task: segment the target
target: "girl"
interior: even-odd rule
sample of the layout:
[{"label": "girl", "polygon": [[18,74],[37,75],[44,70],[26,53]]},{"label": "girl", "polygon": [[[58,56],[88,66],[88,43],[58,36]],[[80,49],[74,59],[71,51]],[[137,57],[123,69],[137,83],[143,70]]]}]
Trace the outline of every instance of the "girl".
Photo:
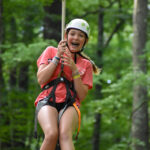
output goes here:
[{"label": "girl", "polygon": [[[42,144],[40,150],[54,150],[56,146],[57,141],[59,138],[59,143],[62,150],[74,150],[74,147],[72,139],[72,135],[78,124],[78,111],[76,111],[80,106],[81,101],[85,99],[89,89],[91,89],[93,85],[92,72],[93,71],[98,73],[98,70],[91,60],[82,54],[81,51],[83,51],[85,44],[87,44],[89,36],[89,25],[85,20],[81,19],[74,19],[67,25],[65,35],[65,40],[60,41],[57,48],[53,47],[47,47],[45,51],[41,55],[37,61],[38,70],[37,74],[37,78],[40,85],[43,90],[36,99],[35,103],[36,107],[36,111],[38,112],[37,117],[40,125],[44,133],[44,139]],[[64,110],[59,121],[59,126],[58,123],[58,119],[59,115],[62,111]],[[74,107],[75,103],[78,107]]]}]

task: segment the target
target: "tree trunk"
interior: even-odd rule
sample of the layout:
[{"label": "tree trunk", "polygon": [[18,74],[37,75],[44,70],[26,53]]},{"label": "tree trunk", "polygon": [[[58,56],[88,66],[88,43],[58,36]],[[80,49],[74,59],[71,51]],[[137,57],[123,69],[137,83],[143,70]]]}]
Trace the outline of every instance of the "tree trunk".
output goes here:
[{"label": "tree trunk", "polygon": [[131,128],[132,134],[132,140],[133,138],[132,144],[132,148],[135,150],[147,150],[149,149],[148,136],[149,132],[148,131],[148,99],[147,92],[146,79],[140,80],[141,76],[146,75],[147,71],[147,64],[145,47],[146,43],[147,32],[146,27],[147,29],[147,0],[135,0],[134,3],[133,25],[134,32],[133,45],[133,66],[134,78],[133,97],[133,106],[132,125],[132,130]]},{"label": "tree trunk", "polygon": [[27,64],[25,64],[20,68],[19,73],[19,88],[24,91],[27,91],[28,89],[28,82],[29,78],[28,75],[28,71],[29,65]]},{"label": "tree trunk", "polygon": [[61,37],[61,16],[60,18],[61,14],[61,1],[59,0],[54,0],[54,2],[49,6],[44,6],[44,8],[46,15],[44,19],[44,39],[55,39],[56,41],[60,41]]},{"label": "tree trunk", "polygon": [[99,145],[100,147],[100,128],[101,118],[101,114],[100,113],[96,113],[95,116],[94,132],[93,133],[93,148],[91,149],[96,150],[100,150]]},{"label": "tree trunk", "polygon": [[[13,16],[11,19],[10,25],[11,23],[11,27],[10,27],[12,32],[11,33],[10,39],[11,43],[13,43],[17,42],[17,33],[16,22]],[[10,86],[12,89],[16,86],[17,80],[17,73],[16,69],[17,71],[16,67],[12,67],[14,68],[11,68],[10,72],[9,75],[10,73],[9,82]]]},{"label": "tree trunk", "polygon": [[[98,17],[98,47],[97,56],[99,61],[97,62],[99,62],[98,67],[102,68],[102,57],[103,41],[103,15],[104,15],[100,10]],[[101,115],[100,113],[96,113],[95,116],[95,121],[93,135],[93,148],[91,149],[96,150],[100,150],[100,129],[101,119]],[[101,91],[102,88],[101,85],[97,84],[96,87],[95,96],[96,94],[96,99],[98,98],[99,100],[102,96]],[[100,9],[101,11],[101,8]]]}]

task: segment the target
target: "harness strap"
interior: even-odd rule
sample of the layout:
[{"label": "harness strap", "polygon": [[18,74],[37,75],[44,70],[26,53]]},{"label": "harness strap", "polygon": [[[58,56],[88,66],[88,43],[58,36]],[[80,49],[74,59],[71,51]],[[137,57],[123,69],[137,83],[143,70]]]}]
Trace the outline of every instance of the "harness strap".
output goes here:
[{"label": "harness strap", "polygon": [[55,84],[51,92],[47,98],[48,98],[48,100],[52,98],[53,100],[54,106],[55,104],[55,98],[56,100],[54,93],[55,95],[55,89],[56,91],[57,84]]},{"label": "harness strap", "polygon": [[77,134],[75,138],[77,141],[79,133],[80,129],[81,121],[81,114],[80,110],[74,101],[73,105],[76,110],[78,114],[78,127]]},{"label": "harness strap", "polygon": [[66,103],[71,95],[70,92],[69,88],[70,89],[71,89],[71,85],[70,81],[69,81],[64,77],[60,77],[58,78],[53,80],[43,87],[42,90],[44,90],[49,89],[52,85],[53,87],[53,88],[51,92],[48,96],[48,97],[46,98],[51,99],[52,97],[54,105],[56,105],[55,99],[56,101],[55,93],[55,89],[56,91],[57,86],[59,83],[64,82],[66,87],[67,92],[66,95],[66,101],[67,99]]},{"label": "harness strap", "polygon": [[50,87],[55,85],[56,84],[63,82],[67,84],[71,85],[69,80],[68,80],[64,77],[58,77],[58,78],[51,81],[45,85],[42,89],[43,90],[49,89]]}]

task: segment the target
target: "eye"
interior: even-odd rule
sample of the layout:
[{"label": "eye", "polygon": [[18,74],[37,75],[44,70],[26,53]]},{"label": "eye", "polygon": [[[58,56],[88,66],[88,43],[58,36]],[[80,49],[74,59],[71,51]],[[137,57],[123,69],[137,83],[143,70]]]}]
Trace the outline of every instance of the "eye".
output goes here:
[{"label": "eye", "polygon": [[71,32],[70,35],[73,36],[76,34],[73,32]]},{"label": "eye", "polygon": [[69,35],[74,36],[75,34],[75,32],[71,31],[70,30]]},{"label": "eye", "polygon": [[80,33],[82,34],[79,34],[80,37],[84,37],[84,34]]}]

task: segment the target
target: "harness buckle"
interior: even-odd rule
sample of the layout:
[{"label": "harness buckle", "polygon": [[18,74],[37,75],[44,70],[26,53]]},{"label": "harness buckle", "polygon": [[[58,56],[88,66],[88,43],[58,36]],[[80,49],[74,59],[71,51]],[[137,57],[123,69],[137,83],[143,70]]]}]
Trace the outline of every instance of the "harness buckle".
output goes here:
[{"label": "harness buckle", "polygon": [[63,77],[62,77],[60,77],[60,81],[62,81],[63,83],[64,79]]},{"label": "harness buckle", "polygon": [[49,85],[47,85],[46,84],[45,89],[48,89],[49,87]]}]

